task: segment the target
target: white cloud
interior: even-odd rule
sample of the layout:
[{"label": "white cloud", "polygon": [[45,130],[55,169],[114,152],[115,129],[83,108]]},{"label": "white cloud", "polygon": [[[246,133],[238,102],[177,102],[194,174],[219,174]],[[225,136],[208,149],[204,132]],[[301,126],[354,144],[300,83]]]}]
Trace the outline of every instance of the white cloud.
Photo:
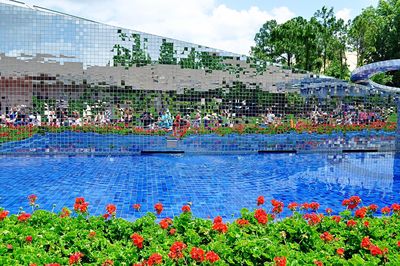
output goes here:
[{"label": "white cloud", "polygon": [[145,0],[128,0],[100,1],[88,0],[84,1],[70,0],[61,0],[57,1],[47,0],[27,0],[28,3],[50,8],[105,23],[127,28],[195,43],[247,55],[253,43],[254,35],[267,20],[274,19],[281,23],[296,15],[286,7],[279,7],[268,11],[262,10],[255,6],[241,10],[233,9],[225,5],[217,5],[215,0]]},{"label": "white cloud", "polygon": [[351,9],[347,8],[344,8],[340,10],[336,13],[336,17],[339,18],[343,19],[346,22],[350,19],[352,18],[351,13]]}]

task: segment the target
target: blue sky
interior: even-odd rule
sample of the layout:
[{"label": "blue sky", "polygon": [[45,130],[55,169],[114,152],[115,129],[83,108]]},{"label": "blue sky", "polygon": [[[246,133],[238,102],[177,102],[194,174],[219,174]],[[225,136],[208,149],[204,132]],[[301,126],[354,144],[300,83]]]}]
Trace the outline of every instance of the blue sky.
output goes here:
[{"label": "blue sky", "polygon": [[283,6],[287,6],[291,10],[297,15],[309,18],[314,14],[315,10],[319,9],[323,6],[334,7],[335,11],[343,10],[345,8],[351,11],[351,16],[353,17],[359,14],[363,8],[371,5],[376,6],[379,0],[332,0],[328,1],[308,0],[246,0],[248,1],[235,0],[225,1],[221,0],[217,0],[217,3],[226,5],[232,8],[239,9],[246,9],[252,6],[256,6],[264,10],[269,10],[278,7]]},{"label": "blue sky", "polygon": [[41,6],[112,25],[172,38],[241,54],[248,54],[252,45],[254,45],[254,37],[261,27],[267,20],[274,19],[282,23],[296,16],[301,16],[308,18],[313,15],[315,11],[325,5],[329,7],[333,6],[337,16],[346,20],[353,18],[360,13],[363,8],[372,5],[376,6],[379,0],[328,0],[324,1],[308,0],[250,0],[244,1],[234,0],[114,0],[25,0],[27,4]]}]

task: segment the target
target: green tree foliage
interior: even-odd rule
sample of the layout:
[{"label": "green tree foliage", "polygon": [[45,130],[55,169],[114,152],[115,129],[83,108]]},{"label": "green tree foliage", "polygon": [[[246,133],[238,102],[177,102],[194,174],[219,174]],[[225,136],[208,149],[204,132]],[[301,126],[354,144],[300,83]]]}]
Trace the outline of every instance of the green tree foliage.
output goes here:
[{"label": "green tree foliage", "polygon": [[314,72],[328,74],[341,79],[348,78],[349,72],[345,54],[348,48],[348,31],[349,25],[344,21],[335,17],[333,8],[322,7],[321,10],[316,11],[313,17],[307,20],[302,17],[296,17],[282,24],[277,24],[275,20],[267,21],[256,35],[255,38],[256,45],[251,49],[251,53],[256,59],[282,63],[288,66]]}]

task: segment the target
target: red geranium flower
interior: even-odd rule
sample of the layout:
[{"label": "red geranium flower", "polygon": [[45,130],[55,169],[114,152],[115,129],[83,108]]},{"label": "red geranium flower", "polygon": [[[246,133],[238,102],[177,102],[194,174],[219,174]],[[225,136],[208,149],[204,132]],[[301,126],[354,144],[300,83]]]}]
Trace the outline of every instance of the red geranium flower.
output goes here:
[{"label": "red geranium flower", "polygon": [[339,256],[342,256],[343,255],[345,251],[344,248],[338,248],[336,251]]},{"label": "red geranium flower", "polygon": [[111,214],[107,213],[102,216],[106,221],[110,216],[110,215]]},{"label": "red geranium flower", "polygon": [[169,226],[170,225],[172,224],[172,220],[169,218],[165,218],[161,220],[159,224],[162,229],[167,229]]},{"label": "red geranium flower", "polygon": [[33,237],[31,236],[27,236],[26,238],[26,242],[27,242],[31,243],[33,239]]},{"label": "red geranium flower", "polygon": [[86,200],[82,197],[77,197],[79,198],[76,198],[74,206],[74,210],[79,213],[81,213],[83,214],[87,212],[89,203],[84,201]]},{"label": "red geranium flower", "polygon": [[320,235],[320,237],[323,241],[328,242],[332,241],[334,237],[328,232],[324,232],[324,233]]},{"label": "red geranium flower", "polygon": [[361,198],[358,196],[353,196],[348,199],[343,200],[342,204],[343,206],[347,206],[348,209],[352,210],[356,208],[359,204],[360,202],[361,204]]},{"label": "red geranium flower", "polygon": [[18,220],[21,222],[24,222],[28,220],[31,216],[32,215],[27,213],[23,213],[18,216]]},{"label": "red geranium flower", "polygon": [[77,252],[75,253],[71,255],[70,254],[69,263],[70,265],[77,264],[81,261],[81,258],[85,255],[81,254],[83,253]]},{"label": "red geranium flower", "polygon": [[0,221],[4,220],[8,215],[9,213],[9,211],[4,210],[0,210]]},{"label": "red geranium flower", "polygon": [[189,205],[185,205],[182,207],[182,211],[185,212],[190,212],[191,210],[190,206]]},{"label": "red geranium flower", "polygon": [[355,211],[355,216],[362,219],[363,218],[366,216],[368,209],[365,207],[363,207]]},{"label": "red geranium flower", "polygon": [[371,255],[375,256],[380,255],[384,254],[383,253],[383,252],[380,248],[376,246],[371,244],[370,248],[369,248]]},{"label": "red geranium flower", "polygon": [[220,259],[218,255],[217,253],[216,255],[216,253],[212,251],[208,251],[206,254],[206,260],[211,263],[213,263],[219,260]]},{"label": "red geranium flower", "polygon": [[183,252],[183,250],[188,246],[182,242],[176,242],[171,246],[170,251],[168,255],[171,259],[177,259],[182,258],[184,257]]},{"label": "red geranium flower", "polygon": [[153,254],[149,257],[149,258],[147,262],[148,266],[156,265],[161,264],[162,264],[162,256],[160,254],[156,253],[155,253]]},{"label": "red geranium flower", "polygon": [[262,224],[266,224],[268,221],[268,217],[266,213],[263,209],[257,209],[255,212],[254,217],[257,219],[258,223]]},{"label": "red geranium flower", "polygon": [[376,212],[378,209],[378,205],[374,204],[372,204],[368,206],[368,209],[372,211],[372,212]]},{"label": "red geranium flower", "polygon": [[143,247],[143,244],[144,238],[140,235],[136,233],[135,233],[131,235],[131,239],[132,239],[134,245],[140,249],[144,248]]},{"label": "red geranium flower", "polygon": [[71,213],[71,211],[67,208],[66,207],[62,208],[62,210],[60,216],[62,218],[69,217]]},{"label": "red geranium flower", "polygon": [[239,226],[244,226],[249,225],[249,221],[245,219],[237,219],[236,222]]},{"label": "red geranium flower", "polygon": [[220,223],[214,223],[212,229],[218,231],[222,233],[226,233],[228,229],[227,225],[222,222],[218,222]]},{"label": "red geranium flower", "polygon": [[286,257],[276,257],[274,258],[275,264],[277,266],[286,266],[287,261]]},{"label": "red geranium flower", "polygon": [[310,207],[309,203],[305,202],[307,203],[303,203],[300,208],[303,209],[308,210]]},{"label": "red geranium flower", "polygon": [[398,240],[397,245],[400,249],[400,241],[399,242]]},{"label": "red geranium flower", "polygon": [[352,220],[348,220],[347,222],[347,226],[349,227],[352,227],[356,225],[357,223],[357,222],[351,219]]},{"label": "red geranium flower", "polygon": [[339,223],[341,221],[341,217],[339,216],[332,216],[331,219],[337,223]]},{"label": "red geranium flower", "polygon": [[113,216],[115,216],[116,212],[116,206],[113,204],[108,204],[106,207],[106,209],[108,213],[109,214]]},{"label": "red geranium flower", "polygon": [[295,211],[299,206],[299,204],[295,202],[291,202],[290,204],[289,202],[288,209],[290,209],[291,211]]},{"label": "red geranium flower", "polygon": [[400,204],[396,203],[393,203],[391,206],[392,209],[394,213],[395,213],[399,215],[400,215]]},{"label": "red geranium flower", "polygon": [[372,244],[368,236],[366,237],[364,237],[361,242],[360,246],[362,247],[360,248],[369,249]]},{"label": "red geranium flower", "polygon": [[89,238],[94,238],[96,236],[96,232],[94,231],[90,231],[88,235]]},{"label": "red geranium flower", "polygon": [[325,212],[328,214],[330,214],[334,211],[330,208],[326,208]]},{"label": "red geranium flower", "polygon": [[390,207],[386,206],[382,208],[381,211],[383,214],[387,214],[390,213],[391,209],[390,211]]},{"label": "red geranium flower", "polygon": [[158,215],[160,215],[163,209],[163,205],[160,203],[156,203],[154,206],[155,209]]},{"label": "red geranium flower", "polygon": [[320,205],[319,203],[315,202],[311,202],[309,205],[310,208],[315,211],[319,209]]},{"label": "red geranium flower", "polygon": [[315,263],[314,264],[317,266],[323,266],[324,265],[323,262],[317,260],[313,262]]},{"label": "red geranium flower", "polygon": [[259,196],[257,199],[257,203],[258,207],[259,205],[263,205],[265,202],[264,196]]},{"label": "red geranium flower", "polygon": [[169,235],[174,235],[176,233],[176,229],[172,228],[171,228],[169,232],[171,234]]},{"label": "red geranium flower", "polygon": [[214,218],[213,223],[218,223],[222,222],[222,217],[220,216],[218,216]]},{"label": "red geranium flower", "polygon": [[141,205],[139,204],[134,204],[133,207],[135,210],[139,211],[141,207]]},{"label": "red geranium flower", "polygon": [[323,216],[323,214],[310,213],[308,213],[303,216],[303,217],[306,221],[307,220],[309,225],[315,225],[319,224],[322,220]]},{"label": "red geranium flower", "polygon": [[365,227],[369,227],[369,221],[365,221],[364,224]]},{"label": "red geranium flower", "polygon": [[204,261],[204,257],[205,253],[201,248],[193,247],[191,250],[190,254],[192,259],[193,259],[198,262],[202,262]]},{"label": "red geranium flower", "polygon": [[275,213],[281,213],[283,211],[284,203],[280,201],[273,199],[272,198],[271,203],[273,207],[272,212]]}]

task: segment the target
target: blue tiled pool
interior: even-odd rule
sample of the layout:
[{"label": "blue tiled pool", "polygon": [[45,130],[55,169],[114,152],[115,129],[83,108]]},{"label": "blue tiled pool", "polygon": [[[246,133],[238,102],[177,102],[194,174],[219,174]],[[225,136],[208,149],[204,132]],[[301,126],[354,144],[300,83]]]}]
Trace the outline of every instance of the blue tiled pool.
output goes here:
[{"label": "blue tiled pool", "polygon": [[[27,198],[28,194],[36,194],[41,208],[49,210],[56,204],[55,211],[59,211],[64,206],[72,208],[75,197],[82,196],[90,203],[89,210],[91,214],[103,214],[107,203],[115,203],[117,207],[117,216],[132,220],[153,209],[154,203],[161,201],[166,208],[161,217],[170,217],[180,213],[182,205],[192,201],[192,209],[195,216],[205,218],[220,215],[228,219],[238,215],[241,208],[256,208],[256,198],[260,195],[264,195],[268,201],[273,198],[284,201],[286,205],[290,202],[319,201],[322,210],[329,206],[337,212],[342,210],[341,200],[352,195],[359,195],[365,204],[376,203],[380,206],[400,201],[400,154],[390,153],[324,154],[314,153],[310,154],[220,155],[161,155],[106,157],[0,157],[0,206],[16,214],[21,207],[30,212]],[[135,202],[142,205],[142,212],[135,212],[132,206]]]}]

